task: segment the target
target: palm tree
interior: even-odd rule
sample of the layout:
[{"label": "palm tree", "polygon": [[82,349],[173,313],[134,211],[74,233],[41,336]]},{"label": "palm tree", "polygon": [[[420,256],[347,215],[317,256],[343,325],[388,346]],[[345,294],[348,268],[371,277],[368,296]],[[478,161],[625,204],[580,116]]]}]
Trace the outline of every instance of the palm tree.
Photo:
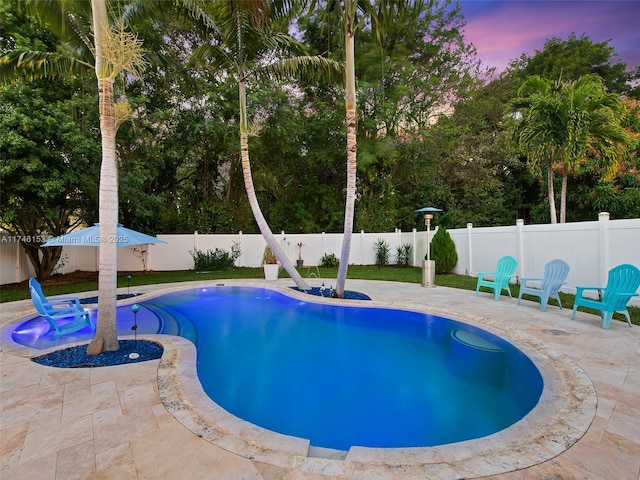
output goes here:
[{"label": "palm tree", "polygon": [[[36,17],[45,25],[61,35],[63,48],[61,52],[11,52],[0,60],[0,76],[4,79],[54,78],[71,74],[78,68],[87,67],[94,69],[98,84],[102,154],[99,196],[100,247],[99,252],[99,291],[97,328],[94,338],[88,347],[88,353],[95,354],[105,351],[114,351],[119,348],[116,325],[117,251],[116,233],[118,213],[118,194],[116,136],[118,125],[129,116],[126,105],[116,104],[114,97],[114,81],[123,71],[137,75],[143,66],[141,44],[134,35],[125,31],[122,23],[110,24],[105,0],[90,0],[92,2],[39,0],[26,2]],[[90,41],[89,25],[92,29],[94,41]],[[89,63],[92,56],[95,64]]]},{"label": "palm tree", "polygon": [[[247,82],[254,80],[268,81],[296,75],[315,75],[321,70],[330,74],[342,74],[341,64],[320,56],[301,55],[304,51],[303,45],[278,27],[287,24],[288,16],[295,12],[297,2],[258,0],[220,0],[204,3],[194,0],[176,0],[176,4],[180,10],[188,12],[202,30],[214,40],[193,51],[192,62],[201,64],[212,62],[214,68],[234,77],[238,84],[240,123],[240,147],[243,177],[248,198],[255,220],[266,242],[300,290],[308,290],[309,286],[297,271],[278,243],[261,210],[254,187],[250,161],[248,139],[252,129],[247,110]],[[300,55],[282,58],[289,51]]]},{"label": "palm tree", "polygon": [[[354,214],[357,174],[357,123],[356,100],[355,67],[355,33],[360,24],[368,17],[375,21],[376,17],[372,5],[369,0],[329,0],[326,6],[327,15],[337,14],[342,23],[344,38],[345,60],[345,98],[346,110],[345,114],[347,133],[347,158],[346,169],[347,173],[344,226],[344,232],[335,293],[337,297],[342,298],[344,293],[349,261],[354,219]],[[315,1],[310,8],[314,9]]]},{"label": "palm tree", "polygon": [[548,120],[537,106],[546,98],[551,98],[553,94],[553,85],[543,77],[533,76],[523,83],[518,90],[518,96],[511,102],[511,108],[518,119],[513,132],[514,143],[522,152],[526,152],[529,165],[532,171],[539,172],[542,163],[547,169],[547,184],[551,223],[557,223],[557,215],[555,201],[553,159],[556,152],[553,139],[553,130],[549,127]]},{"label": "palm tree", "polygon": [[144,64],[142,57],[141,45],[135,36],[124,31],[121,23],[116,29],[110,25],[105,0],[91,0],[93,29],[95,46],[95,68],[98,84],[101,134],[102,138],[102,157],[100,177],[99,200],[100,243],[99,254],[99,286],[98,317],[96,334],[88,349],[91,354],[119,349],[115,321],[116,317],[117,283],[117,234],[118,212],[118,186],[116,142],[116,135],[119,124],[129,115],[117,115],[113,84],[118,75],[124,71],[137,75]]},{"label": "palm tree", "polygon": [[589,155],[593,155],[600,160],[604,178],[609,179],[615,174],[619,162],[624,154],[629,138],[622,126],[621,122],[625,114],[625,106],[618,95],[607,92],[602,77],[590,73],[567,85],[563,91],[562,101],[559,116],[567,134],[562,149],[562,170],[561,215],[560,222],[565,224],[568,175],[576,172]]},{"label": "palm tree", "polygon": [[553,84],[546,79],[538,76],[531,77],[519,88],[518,97],[512,103],[512,108],[522,115],[514,131],[516,143],[522,151],[527,153],[531,165],[536,169],[542,161],[547,167],[547,181],[552,223],[556,223],[554,188],[554,170],[561,172],[562,180],[560,223],[566,222],[566,205],[568,176],[576,172],[589,155],[599,159],[604,177],[609,177],[615,173],[619,161],[624,153],[629,137],[620,124],[625,111],[619,96],[607,92],[602,79],[596,75],[586,75],[573,82]]}]

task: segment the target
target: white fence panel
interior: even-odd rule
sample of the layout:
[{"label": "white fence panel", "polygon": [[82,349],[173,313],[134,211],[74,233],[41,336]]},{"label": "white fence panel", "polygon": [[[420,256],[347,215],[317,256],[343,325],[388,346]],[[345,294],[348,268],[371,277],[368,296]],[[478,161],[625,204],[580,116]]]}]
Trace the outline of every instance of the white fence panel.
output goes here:
[{"label": "white fence panel", "polygon": [[471,230],[471,224],[468,224],[467,228],[463,229],[457,229],[447,230],[454,243],[456,244],[456,252],[458,256],[458,261],[453,271],[454,273],[462,275],[470,275],[471,253],[470,244]]},{"label": "white fence panel", "polygon": [[[321,259],[325,252],[323,247],[324,235],[318,235],[311,234],[307,235],[297,235],[296,238],[303,242],[302,252],[302,256],[305,265],[317,265],[320,263]],[[335,253],[339,256],[339,251]]]},{"label": "white fence panel", "polygon": [[16,283],[33,276],[35,272],[22,246],[16,237],[6,234],[0,234],[0,284]]},{"label": "white fence panel", "polygon": [[609,265],[616,265],[624,263],[630,263],[640,267],[640,230],[638,227],[638,220],[624,220],[610,221],[607,231],[608,233],[608,245],[606,245],[607,261]]},{"label": "white fence panel", "polygon": [[[320,263],[320,258],[325,255],[334,254],[338,259],[340,256],[342,247],[343,239],[343,234],[333,233],[327,233],[323,232],[321,235],[322,239],[320,254],[316,261],[314,262],[316,265]],[[352,248],[354,247],[352,237]]]},{"label": "white fence panel", "polygon": [[478,272],[495,271],[497,260],[503,256],[508,255],[518,258],[518,252],[516,238],[516,231],[515,227],[484,227],[480,228],[474,228],[471,239],[472,245],[470,261],[468,268],[469,274],[476,277]]}]

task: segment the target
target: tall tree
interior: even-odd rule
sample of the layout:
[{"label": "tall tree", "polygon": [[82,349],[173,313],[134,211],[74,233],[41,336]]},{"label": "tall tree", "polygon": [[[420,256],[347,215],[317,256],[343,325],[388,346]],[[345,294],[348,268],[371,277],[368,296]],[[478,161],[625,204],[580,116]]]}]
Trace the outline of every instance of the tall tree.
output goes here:
[{"label": "tall tree", "polygon": [[578,37],[573,32],[566,41],[556,37],[547,39],[542,50],[536,51],[533,56],[521,58],[519,62],[525,64],[519,73],[522,80],[535,75],[541,76],[551,81],[559,80],[569,82],[576,81],[587,74],[596,74],[602,78],[604,84],[610,92],[621,94],[628,94],[632,89],[631,81],[634,76],[632,72],[627,71],[627,66],[625,62],[617,60],[614,48],[609,45],[609,41],[594,42],[587,36]]},{"label": "tall tree", "polygon": [[344,234],[336,285],[336,293],[339,298],[343,298],[350,254],[355,204],[355,195],[357,172],[357,139],[356,135],[357,129],[356,100],[355,71],[355,31],[357,23],[358,0],[345,0],[341,15],[344,23],[345,61],[345,95],[347,138],[347,172],[344,227]]},{"label": "tall tree", "polygon": [[527,155],[535,167],[541,160],[546,164],[549,201],[551,212],[551,221],[555,224],[554,170],[559,171],[562,177],[561,206],[560,223],[566,222],[566,204],[568,176],[575,173],[589,155],[598,158],[605,177],[610,177],[614,172],[628,142],[628,137],[621,125],[625,113],[623,104],[618,96],[607,92],[600,77],[596,75],[586,75],[573,82],[551,82],[540,76],[530,77],[519,89],[519,96],[512,103],[513,112],[521,116],[514,130],[515,140],[521,151]]},{"label": "tall tree", "polygon": [[[338,63],[320,56],[303,55],[305,49],[302,44],[287,33],[291,14],[295,12],[297,2],[258,0],[219,0],[204,4],[193,0],[177,0],[178,8],[189,13],[203,31],[213,40],[196,49],[191,59],[197,63],[211,62],[216,69],[235,78],[238,84],[240,149],[245,188],[254,217],[265,240],[282,265],[300,289],[306,290],[310,287],[297,271],[280,246],[261,210],[254,186],[249,153],[249,135],[257,132],[258,124],[250,122],[247,107],[247,83],[253,81],[270,81],[296,75],[317,75],[320,70],[337,75],[342,70]],[[291,53],[299,55],[286,56]]]},{"label": "tall tree", "polygon": [[[349,258],[354,219],[356,185],[357,175],[357,127],[355,65],[355,32],[369,17],[375,24],[376,19],[374,10],[370,0],[329,0],[326,5],[326,12],[329,17],[333,16],[338,18],[341,23],[344,41],[345,63],[345,117],[347,134],[346,191],[345,206],[344,231],[336,287],[336,296],[342,298],[344,294]],[[311,11],[313,11],[316,2],[312,2]]]},{"label": "tall tree", "polygon": [[20,241],[40,281],[47,279],[55,269],[62,253],[62,247],[41,247],[49,235],[60,235],[77,225],[86,214],[92,212],[98,181],[96,172],[99,155],[99,141],[92,132],[93,122],[86,125],[82,118],[89,108],[95,108],[95,103],[87,101],[78,88],[78,82],[62,82],[58,85],[47,85],[43,82],[30,82],[25,84],[0,87],[0,196],[0,225]]},{"label": "tall tree", "polygon": [[[22,244],[39,280],[46,280],[54,270],[61,256],[62,247],[41,248],[48,235],[62,235],[85,215],[95,209],[94,201],[97,184],[97,177],[94,173],[99,152],[99,144],[94,133],[95,89],[87,82],[91,79],[86,75],[81,78],[60,81],[55,83],[39,80],[0,87],[0,196],[0,224]],[[17,4],[10,3],[1,5],[0,57],[18,49],[55,52],[58,41],[49,31],[41,28],[20,10]]]},{"label": "tall tree", "polygon": [[92,24],[95,46],[95,71],[98,83],[100,120],[100,126],[102,141],[102,154],[99,196],[100,245],[99,250],[99,285],[98,318],[95,336],[88,349],[89,353],[99,353],[103,351],[113,351],[119,348],[115,323],[116,314],[118,194],[118,174],[116,144],[117,127],[131,114],[127,110],[127,104],[119,104],[120,110],[116,110],[113,83],[122,72],[126,72],[138,75],[144,64],[142,57],[141,45],[134,35],[125,31],[121,23],[114,28],[110,23],[105,0],[91,0]]},{"label": "tall tree", "polygon": [[89,67],[94,70],[98,85],[102,155],[99,194],[99,216],[101,233],[99,257],[99,291],[97,328],[94,338],[88,348],[88,353],[95,354],[105,351],[114,351],[119,348],[116,325],[117,251],[118,193],[116,139],[117,126],[131,114],[125,101],[116,105],[114,98],[114,82],[123,71],[137,76],[144,64],[141,46],[135,35],[126,31],[123,21],[112,23],[107,9],[106,0],[76,1],[34,0],[27,3],[41,23],[55,30],[63,40],[59,52],[14,51],[4,55],[0,61],[0,74],[2,78],[12,80],[28,78],[52,78],[68,76],[83,68]]}]

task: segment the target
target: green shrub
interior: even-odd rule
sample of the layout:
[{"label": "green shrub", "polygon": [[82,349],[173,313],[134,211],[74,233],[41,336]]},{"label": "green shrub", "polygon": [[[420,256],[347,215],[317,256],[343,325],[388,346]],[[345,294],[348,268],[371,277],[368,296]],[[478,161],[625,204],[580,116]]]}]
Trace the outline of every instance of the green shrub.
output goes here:
[{"label": "green shrub", "polygon": [[232,269],[234,266],[235,260],[240,256],[241,250],[238,243],[234,242],[229,252],[219,248],[212,250],[202,251],[198,250],[190,252],[194,261],[194,270],[199,271],[216,271]]},{"label": "green shrub", "polygon": [[404,243],[397,247],[396,252],[396,263],[404,267],[408,267],[412,265],[413,257],[413,245],[409,243]]},{"label": "green shrub", "polygon": [[339,260],[334,253],[326,253],[321,257],[320,262],[320,267],[327,268],[334,268],[338,266],[339,264]]},{"label": "green shrub", "polygon": [[389,264],[390,247],[386,241],[382,239],[378,239],[375,244],[375,251],[376,265],[380,268]]},{"label": "green shrub", "polygon": [[455,244],[444,227],[440,226],[439,227],[432,240],[430,250],[432,260],[435,260],[435,270],[436,274],[449,273],[456,266],[458,259]]}]

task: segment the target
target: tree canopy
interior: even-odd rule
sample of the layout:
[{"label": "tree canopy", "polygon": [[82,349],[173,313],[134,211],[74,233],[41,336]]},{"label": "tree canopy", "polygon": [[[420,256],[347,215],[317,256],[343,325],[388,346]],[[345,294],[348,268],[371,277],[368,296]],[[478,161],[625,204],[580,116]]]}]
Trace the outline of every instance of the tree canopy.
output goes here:
[{"label": "tree canopy", "polygon": [[[510,144],[510,103],[523,81],[535,74],[556,81],[572,82],[588,74],[599,74],[609,94],[627,95],[619,121],[632,140],[609,179],[602,176],[602,163],[594,149],[571,175],[566,201],[568,221],[594,219],[599,211],[608,210],[614,219],[640,216],[640,166],[638,156],[638,106],[631,89],[629,74],[607,42],[595,43],[583,36],[549,40],[533,57],[523,57],[500,75],[486,81],[472,46],[463,37],[464,18],[449,2],[436,1],[418,15],[405,11],[402,22],[384,22],[385,12],[394,2],[371,2],[381,16],[379,36],[366,22],[355,34],[355,58],[358,155],[353,230],[380,231],[420,228],[422,219],[413,210],[428,204],[444,209],[433,222],[453,229],[471,222],[477,225],[507,225],[522,217],[527,223],[550,222],[547,182],[528,169],[528,155]],[[134,30],[148,52],[160,60],[149,64],[142,77],[119,76],[115,85],[119,92],[125,87],[133,118],[118,129],[117,155],[120,221],[129,227],[152,233],[259,231],[244,188],[239,140],[240,105],[235,82],[212,61],[197,65],[188,63],[192,52],[205,41],[216,42],[216,33],[195,30],[193,18],[177,13],[158,18],[139,9]],[[345,100],[343,86],[314,78],[287,79],[280,77],[267,82],[251,80],[246,100],[253,128],[247,140],[256,195],[267,223],[276,232],[342,232],[344,223],[346,156]],[[11,206],[11,188],[60,176],[67,190],[85,193],[77,196],[55,193],[69,199],[61,206],[89,224],[97,220],[98,139],[97,92],[94,76],[71,72],[68,83],[32,82],[2,86],[1,123],[11,126],[2,130],[2,210]],[[4,2],[0,11],[1,70],[19,49],[54,51],[61,39],[34,23],[18,8],[21,2]],[[345,57],[338,27],[319,15],[295,17],[296,37],[313,54],[324,54],[338,61]],[[58,204],[41,190],[24,202],[30,208],[19,215],[32,223],[60,215],[60,211],[42,212],[39,206]],[[44,107],[20,126],[11,118],[38,105]],[[38,160],[41,170],[23,167],[21,158]],[[81,165],[61,176],[66,161]],[[40,139],[8,142],[8,131],[15,137]],[[556,192],[561,192],[561,175],[553,179]],[[62,145],[57,156],[46,145]],[[9,227],[8,217],[2,217],[3,229]],[[155,2],[131,2],[147,6]]]}]

